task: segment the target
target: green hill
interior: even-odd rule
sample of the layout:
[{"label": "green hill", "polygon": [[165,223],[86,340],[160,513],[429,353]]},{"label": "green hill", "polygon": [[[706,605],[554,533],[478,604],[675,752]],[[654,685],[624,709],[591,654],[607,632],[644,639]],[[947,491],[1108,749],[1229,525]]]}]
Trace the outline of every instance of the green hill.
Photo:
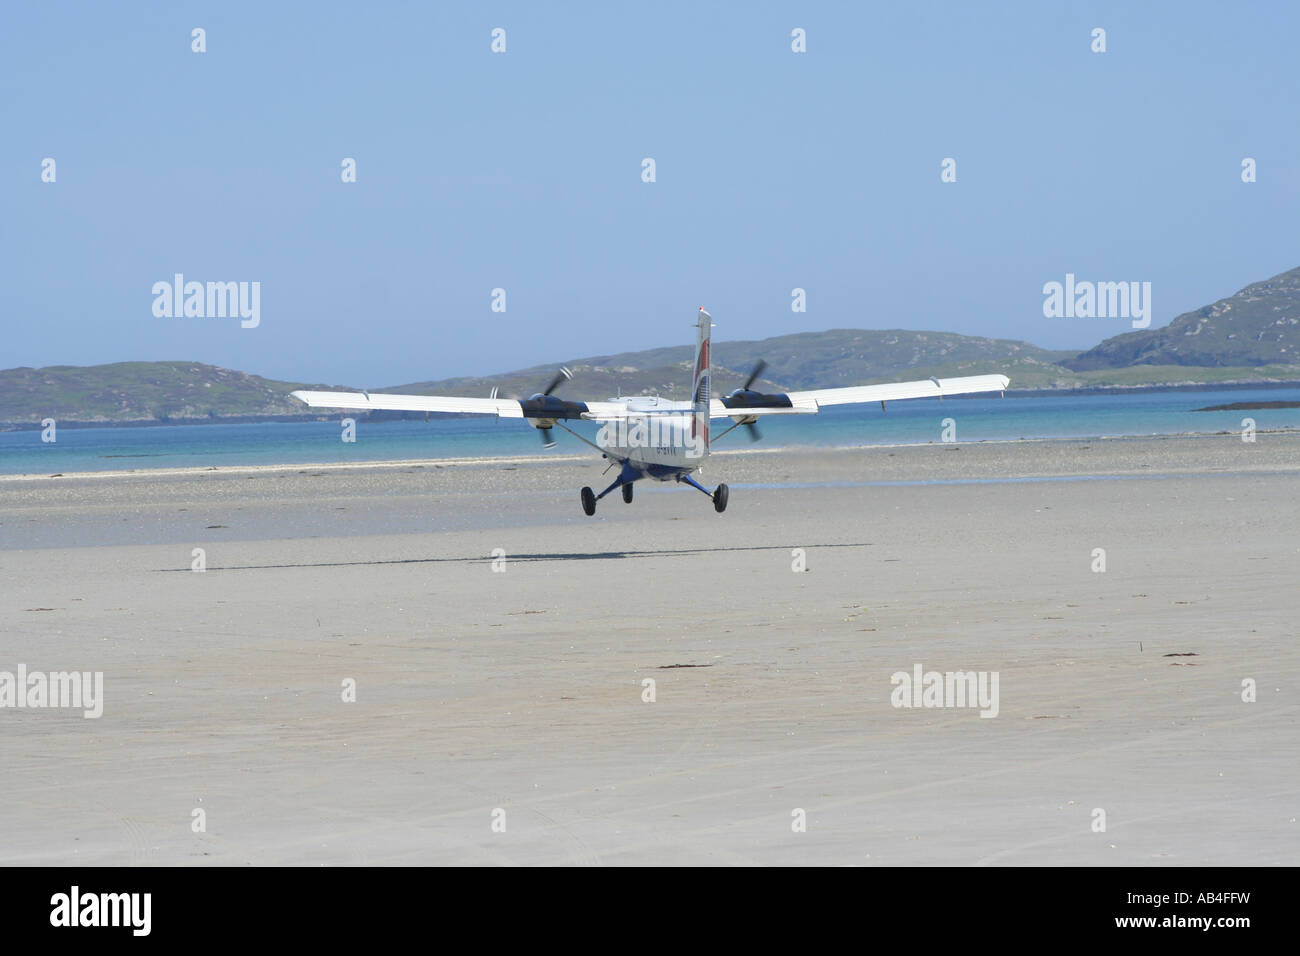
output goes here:
[{"label": "green hill", "polygon": [[1223,367],[1246,367],[1300,363],[1300,267],[1248,286],[1229,297],[1179,316],[1163,328],[1130,332],[1107,339],[1094,348],[1061,363],[1072,370],[1085,371],[1145,365]]},{"label": "green hill", "polygon": [[[760,358],[769,364],[756,387],[768,390],[824,388],[926,376],[941,368],[946,375],[975,374],[1007,370],[1015,381],[1017,372],[1039,372],[1042,379],[1065,371],[1055,363],[1075,353],[1049,351],[1020,341],[974,337],[948,333],[895,330],[835,330],[801,333],[753,341],[717,341],[713,347],[713,391],[724,393],[741,385]],[[680,346],[584,358],[562,363],[574,372],[574,381],[561,387],[564,393],[583,398],[601,399],[616,395],[657,394],[666,397],[685,397],[689,392],[694,346]],[[459,378],[403,384],[382,391],[446,394],[486,395],[496,385],[504,397],[525,397],[544,387],[558,365],[549,364],[487,377]]]},{"label": "green hill", "polygon": [[[1046,350],[1025,342],[936,332],[837,329],[786,335],[760,340],[713,343],[714,391],[721,394],[740,386],[760,358],[769,364],[755,387],[768,391],[812,389],[913,379],[1001,372],[1010,376],[1013,390],[1300,381],[1300,268],[1250,286],[1227,299],[1175,319],[1168,327],[1117,336],[1084,353]],[[89,367],[60,366],[0,370],[0,426],[32,427],[46,417],[65,423],[191,422],[321,418],[333,413],[307,409],[287,394],[296,389],[351,388],[274,380],[199,362],[123,362]],[[431,394],[488,395],[495,386],[503,397],[525,397],[541,390],[562,364],[574,371],[574,380],[561,386],[561,395],[597,401],[617,395],[657,394],[666,398],[688,397],[693,347],[682,345],[552,363],[495,375],[410,383],[371,390]],[[399,413],[371,413],[371,417],[410,417]]]},{"label": "green hill", "polygon": [[290,390],[310,386],[273,380],[200,363],[174,361],[170,362],[128,362],[86,367],[71,366],[23,367],[0,371],[0,422],[30,424],[48,417],[61,423],[156,422],[186,422],[302,415],[303,405],[287,395]]}]

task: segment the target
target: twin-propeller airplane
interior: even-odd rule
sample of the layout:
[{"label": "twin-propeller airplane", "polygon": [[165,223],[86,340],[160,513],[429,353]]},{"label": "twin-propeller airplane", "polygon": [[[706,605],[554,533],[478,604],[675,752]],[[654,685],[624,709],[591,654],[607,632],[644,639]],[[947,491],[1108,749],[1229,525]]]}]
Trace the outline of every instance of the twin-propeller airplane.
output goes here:
[{"label": "twin-propeller airplane", "polygon": [[[654,397],[630,397],[601,402],[567,401],[552,394],[572,374],[563,368],[544,391],[522,400],[491,398],[454,397],[344,392],[295,391],[290,394],[312,407],[488,414],[504,418],[522,418],[541,431],[546,447],[552,447],[551,428],[559,426],[621,468],[615,481],[597,495],[589,486],[580,490],[584,513],[594,515],[598,501],[620,487],[624,502],[632,503],[634,482],[647,478],[688,484],[712,498],[716,512],[724,512],[728,502],[728,485],[720,484],[711,492],[692,477],[710,453],[710,419],[729,417],[735,422],[716,438],[744,425],[755,440],[759,437],[756,423],[761,416],[783,414],[813,414],[830,405],[896,401],[907,399],[1005,391],[1010,379],[999,374],[782,393],[760,393],[750,388],[766,366],[760,360],[743,387],[719,399],[710,396],[710,358],[711,316],[701,307],[697,323],[698,333],[691,400],[683,402],[664,401]],[[594,443],[563,423],[573,419],[604,423]]]}]

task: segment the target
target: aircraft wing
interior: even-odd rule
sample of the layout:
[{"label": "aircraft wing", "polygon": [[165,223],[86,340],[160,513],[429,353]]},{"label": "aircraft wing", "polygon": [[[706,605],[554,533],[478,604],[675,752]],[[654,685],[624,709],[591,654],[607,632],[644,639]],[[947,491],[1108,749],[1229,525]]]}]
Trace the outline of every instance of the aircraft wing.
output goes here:
[{"label": "aircraft wing", "polygon": [[778,414],[816,414],[822,407],[832,405],[895,401],[909,399],[1004,391],[1009,386],[1009,377],[996,374],[942,379],[933,378],[917,381],[783,393],[744,393],[711,400],[710,417],[718,417]]},{"label": "aircraft wing", "polygon": [[312,407],[337,408],[363,410],[384,410],[491,414],[503,417],[524,418],[521,404],[518,400],[440,396],[426,396],[357,392],[314,391],[300,390],[289,394]]},{"label": "aircraft wing", "polygon": [[[311,407],[495,415],[499,417],[568,420],[576,419],[604,421],[654,414],[690,413],[690,403],[666,402],[657,408],[629,410],[627,402],[577,402],[550,396],[520,400],[515,399],[300,390],[290,394]],[[933,378],[917,381],[783,393],[747,393],[711,399],[710,413],[713,418],[778,414],[814,414],[827,405],[879,402],[1002,391],[1010,384],[1003,374],[941,379]]]},{"label": "aircraft wing", "polygon": [[539,399],[518,400],[514,399],[410,395],[378,393],[298,390],[289,394],[311,407],[369,410],[384,410],[470,414],[488,414],[506,418],[586,419],[601,420],[620,417],[626,414],[626,407],[623,403],[569,401],[550,396]]}]

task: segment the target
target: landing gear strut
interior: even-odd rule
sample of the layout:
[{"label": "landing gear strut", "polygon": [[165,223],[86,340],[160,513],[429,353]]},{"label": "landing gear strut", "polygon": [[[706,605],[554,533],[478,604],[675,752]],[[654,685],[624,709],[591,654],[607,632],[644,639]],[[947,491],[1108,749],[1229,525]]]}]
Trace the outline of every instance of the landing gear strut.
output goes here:
[{"label": "landing gear strut", "polygon": [[713,501],[716,512],[721,513],[725,511],[728,502],[729,490],[727,484],[719,484],[712,493],[700,484],[688,474],[682,474],[677,477],[677,482],[685,482],[710,497]]},{"label": "landing gear strut", "polygon": [[630,504],[633,499],[633,482],[641,477],[640,473],[635,469],[625,464],[617,479],[600,493],[596,494],[588,487],[584,487],[581,492],[581,499],[584,512],[589,516],[594,515],[598,501],[617,488],[621,487],[623,500]]}]

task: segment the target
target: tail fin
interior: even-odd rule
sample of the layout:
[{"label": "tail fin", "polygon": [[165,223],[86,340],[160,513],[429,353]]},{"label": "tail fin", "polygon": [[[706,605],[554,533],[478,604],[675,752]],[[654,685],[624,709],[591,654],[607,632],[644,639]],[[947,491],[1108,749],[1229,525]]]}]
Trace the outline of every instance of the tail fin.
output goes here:
[{"label": "tail fin", "polygon": [[709,429],[711,400],[710,347],[712,323],[710,314],[701,307],[698,316],[698,335],[693,377],[692,403],[693,407],[692,437],[701,437],[705,454],[709,447]]}]

